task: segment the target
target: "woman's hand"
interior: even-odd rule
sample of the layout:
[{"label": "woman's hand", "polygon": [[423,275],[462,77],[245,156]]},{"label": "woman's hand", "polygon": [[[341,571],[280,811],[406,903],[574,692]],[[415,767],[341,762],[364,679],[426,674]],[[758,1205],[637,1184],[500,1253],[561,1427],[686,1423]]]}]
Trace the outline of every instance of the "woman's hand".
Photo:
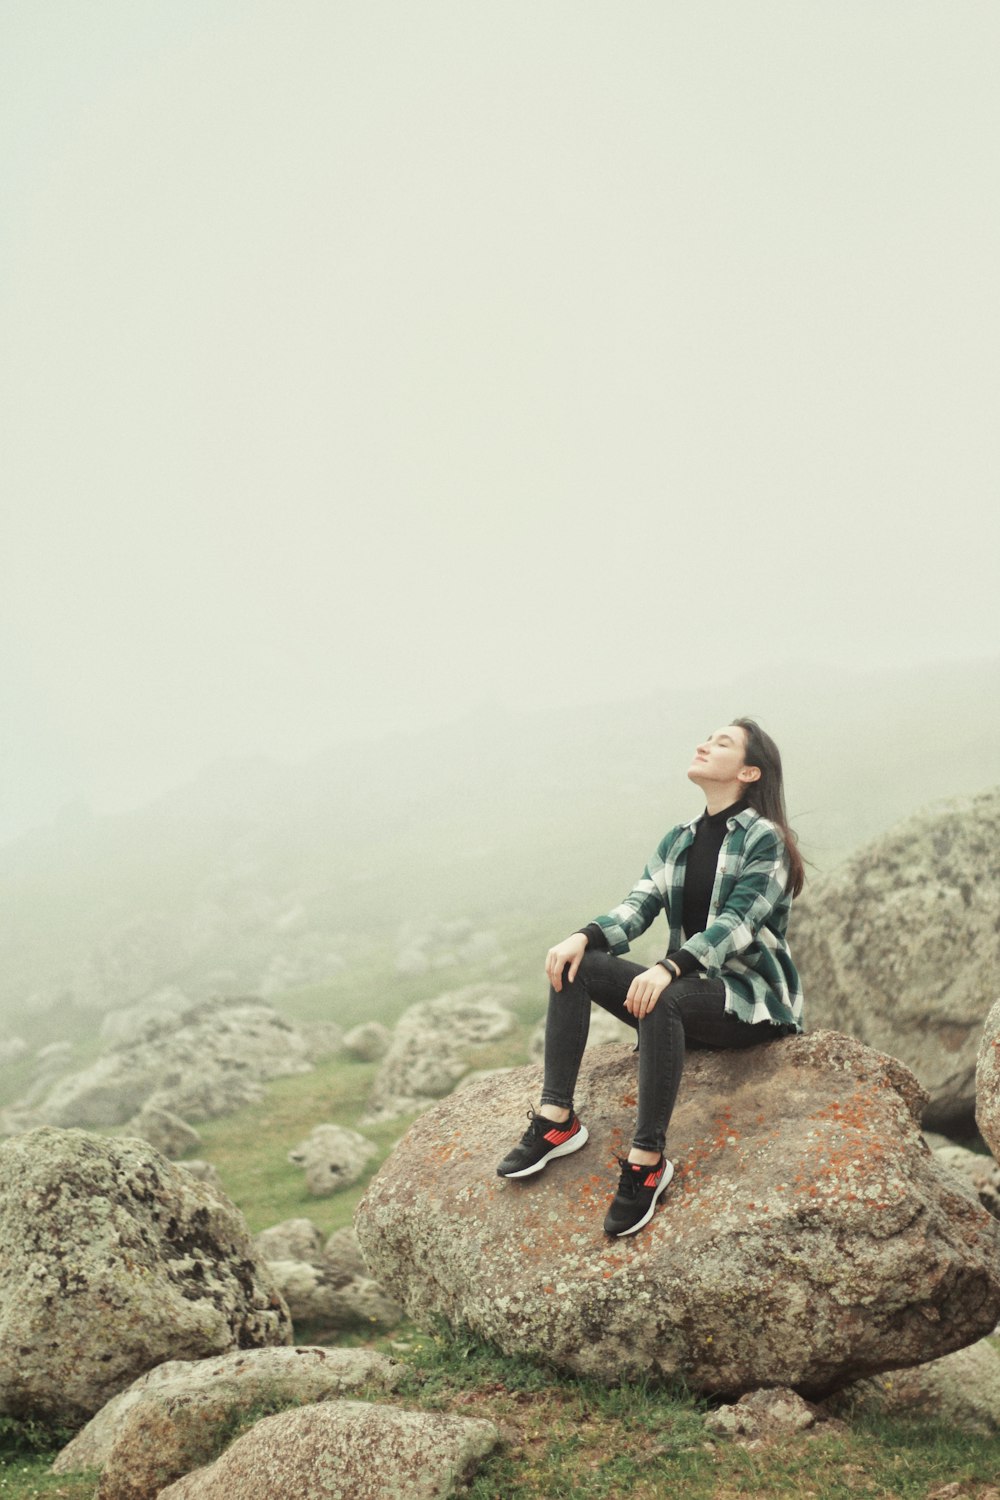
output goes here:
[{"label": "woman's hand", "polygon": [[547,951],[545,971],[551,985],[559,993],[562,988],[564,968],[569,965],[567,979],[570,984],[574,981],[588,943],[587,937],[581,933],[575,933]]},{"label": "woman's hand", "polygon": [[673,976],[664,966],[657,964],[635,976],[630,985],[624,1004],[625,1007],[637,1020],[648,1014],[655,1008],[662,993],[670,983]]}]

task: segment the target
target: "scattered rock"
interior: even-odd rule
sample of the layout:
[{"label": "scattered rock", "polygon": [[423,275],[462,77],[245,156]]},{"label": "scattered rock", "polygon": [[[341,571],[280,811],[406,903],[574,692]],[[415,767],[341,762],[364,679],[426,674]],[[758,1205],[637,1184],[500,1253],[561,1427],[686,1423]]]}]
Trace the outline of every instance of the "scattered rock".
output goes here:
[{"label": "scattered rock", "polygon": [[322,1255],[324,1247],[322,1231],[307,1218],[292,1218],[266,1229],[255,1236],[255,1245],[259,1254],[268,1261],[287,1260],[312,1260]]},{"label": "scattered rock", "polygon": [[165,1109],[147,1106],[129,1122],[127,1128],[130,1134],[146,1141],[168,1159],[178,1158],[201,1144],[201,1138],[198,1132],[180,1117]]},{"label": "scattered rock", "polygon": [[955,1144],[949,1144],[934,1150],[935,1157],[965,1185],[980,1204],[996,1218],[1000,1219],[1000,1165],[993,1157],[984,1155]]},{"label": "scattered rock", "polygon": [[345,1278],[340,1270],[323,1261],[269,1261],[268,1268],[289,1308],[295,1326],[307,1324],[316,1336],[373,1325],[388,1329],[395,1327],[402,1318],[402,1309],[379,1284],[366,1275],[352,1274]]},{"label": "scattered rock", "polygon": [[178,1013],[167,1014],[147,1023],[137,1038],[118,1046],[88,1069],[60,1080],[38,1108],[47,1123],[60,1126],[108,1127],[125,1122],[145,1106],[162,1108],[190,1120],[213,1118],[261,1099],[266,1079],[311,1071],[302,1035],[272,1009],[256,1002],[205,1002]]},{"label": "scattered rock", "polygon": [[837,1033],[813,1033],[742,1052],[694,1051],[689,1056],[668,1145],[676,1177],[652,1223],[632,1240],[607,1240],[601,1222],[616,1179],[613,1154],[627,1150],[635,1114],[636,1060],[626,1049],[586,1053],[581,1078],[590,1140],[586,1148],[521,1183],[497,1178],[494,1166],[506,1143],[519,1135],[524,1098],[538,1095],[538,1068],[522,1068],[441,1102],[415,1122],[370,1185],[354,1221],[370,1271],[418,1322],[440,1315],[513,1353],[539,1357],[582,1375],[681,1376],[696,1390],[731,1395],[778,1384],[815,1397],[865,1375],[938,1357],[988,1334],[1000,1315],[1000,1225],[967,1197],[923,1145],[916,1125],[926,1096],[905,1066]]},{"label": "scattered rock", "polygon": [[379,1060],[387,1052],[391,1042],[391,1034],[388,1028],[379,1022],[371,1021],[357,1026],[346,1033],[343,1043],[343,1049],[350,1056],[359,1061],[368,1062]]},{"label": "scattered rock", "polygon": [[355,1232],[353,1228],[341,1228],[329,1237],[323,1250],[323,1259],[330,1268],[332,1273],[346,1280],[354,1275],[366,1276],[368,1272]]},{"label": "scattered rock", "polygon": [[430,1412],[416,1412],[352,1401],[332,1401],[283,1412],[257,1423],[210,1467],[193,1472],[161,1492],[160,1500],[301,1500],[384,1500],[398,1496],[410,1500],[445,1500],[470,1479],[499,1440],[498,1430],[488,1422]]},{"label": "scattered rock", "polygon": [[[638,1035],[634,1029],[597,1005],[592,1005],[587,1046],[591,1048],[607,1043],[619,1043],[634,1051]],[[544,1017],[531,1034],[528,1052],[530,1062],[543,1062],[546,1023]]]},{"label": "scattered rock", "polygon": [[976,1121],[983,1138],[996,1160],[1000,1161],[1000,1000],[996,1000],[987,1015],[978,1051],[976,1073]]},{"label": "scattered rock", "polygon": [[724,1405],[706,1415],[704,1422],[706,1429],[717,1436],[757,1438],[791,1435],[804,1431],[815,1425],[818,1419],[817,1408],[788,1388],[757,1389],[744,1395],[734,1405]]},{"label": "scattered rock", "polygon": [[379,1153],[375,1144],[354,1130],[334,1124],[322,1124],[315,1127],[307,1138],[287,1154],[289,1163],[305,1169],[307,1190],[315,1197],[328,1196],[350,1186],[362,1176],[369,1161]]},{"label": "scattered rock", "polygon": [[496,997],[512,998],[517,994],[513,986],[474,985],[410,1007],[401,1017],[373,1085],[366,1123],[396,1118],[425,1108],[430,1101],[451,1092],[462,1077],[475,1065],[474,1049],[506,1036],[514,1025],[513,1013]]},{"label": "scattered rock", "polygon": [[140,1374],[167,1359],[212,1357],[237,1346],[244,1348],[291,1342],[290,1317],[237,1209],[140,1142],[43,1127],[0,1144],[0,1413],[73,1422],[88,1418]]},{"label": "scattered rock", "polygon": [[901,1058],[931,1094],[923,1119],[931,1129],[963,1131],[971,1126],[975,1105],[976,1055],[984,1016],[1000,990],[1000,788],[972,798],[959,799],[907,820],[860,851],[828,875],[810,882],[795,909],[794,952],[808,998],[810,1026],[836,1026],[871,1046]]},{"label": "scattered rock", "polygon": [[173,1361],[157,1367],[110,1401],[58,1455],[52,1469],[58,1475],[98,1469],[101,1473],[96,1500],[154,1500],[165,1485],[214,1459],[223,1443],[222,1433],[245,1413],[329,1400],[371,1383],[391,1391],[399,1382],[404,1367],[372,1350],[301,1347],[240,1351],[213,1360]]},{"label": "scattered rock", "polygon": [[989,1340],[983,1340],[935,1360],[907,1369],[898,1369],[852,1384],[832,1398],[827,1404],[831,1410],[848,1414],[871,1412],[890,1414],[911,1414],[947,1423],[964,1431],[984,1436],[995,1436],[1000,1430],[1000,1353]]},{"label": "scattered rock", "polygon": [[189,1174],[215,1192],[225,1195],[225,1188],[221,1177],[216,1167],[204,1159],[192,1158],[182,1162],[173,1163],[178,1169]]}]

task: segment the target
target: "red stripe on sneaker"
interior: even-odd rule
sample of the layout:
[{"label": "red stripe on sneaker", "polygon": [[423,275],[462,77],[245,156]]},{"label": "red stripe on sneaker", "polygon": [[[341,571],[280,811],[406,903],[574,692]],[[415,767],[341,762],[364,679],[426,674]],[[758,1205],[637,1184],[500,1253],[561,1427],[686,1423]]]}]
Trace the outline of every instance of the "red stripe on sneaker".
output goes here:
[{"label": "red stripe on sneaker", "polygon": [[576,1126],[572,1128],[563,1130],[555,1129],[545,1133],[543,1138],[551,1144],[558,1145],[563,1143],[576,1133]]},{"label": "red stripe on sneaker", "polygon": [[643,1184],[643,1188],[654,1188],[659,1181],[662,1174],[663,1168],[650,1173]]}]

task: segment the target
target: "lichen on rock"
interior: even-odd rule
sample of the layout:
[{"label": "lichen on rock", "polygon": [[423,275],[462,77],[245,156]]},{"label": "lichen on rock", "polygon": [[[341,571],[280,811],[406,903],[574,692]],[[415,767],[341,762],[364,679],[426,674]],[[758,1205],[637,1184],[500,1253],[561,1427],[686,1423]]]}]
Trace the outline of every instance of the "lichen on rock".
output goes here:
[{"label": "lichen on rock", "polygon": [[635,1117],[636,1058],[606,1047],[585,1058],[577,1097],[591,1136],[586,1148],[517,1183],[496,1177],[496,1162],[522,1129],[524,1099],[539,1096],[537,1067],[495,1077],[440,1103],[416,1121],[370,1185],[354,1221],[371,1274],[420,1322],[443,1316],[514,1353],[544,1359],[566,1370],[599,1377],[681,1376],[696,1390],[736,1395],[763,1386],[789,1386],[806,1396],[821,1395],[857,1377],[934,1358],[985,1336],[1000,1317],[1000,1226],[940,1167],[919,1136],[918,1121],[926,1096],[907,1067],[847,1037],[829,1032],[781,1040],[746,1052],[691,1052],[667,1141],[676,1176],[650,1225],[630,1240],[607,1239],[602,1218],[617,1179],[613,1154],[627,1150]]},{"label": "lichen on rock", "polygon": [[0,1144],[0,1412],[72,1422],[84,1421],[139,1375],[166,1360],[206,1358],[233,1349],[292,1343],[289,1313],[236,1207],[137,1139],[110,1140],[78,1131],[42,1127]]}]

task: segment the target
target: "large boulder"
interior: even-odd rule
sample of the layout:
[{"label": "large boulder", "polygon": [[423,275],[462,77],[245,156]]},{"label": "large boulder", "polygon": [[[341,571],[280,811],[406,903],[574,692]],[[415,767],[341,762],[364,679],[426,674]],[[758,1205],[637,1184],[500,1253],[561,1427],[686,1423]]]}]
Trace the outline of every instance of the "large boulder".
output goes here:
[{"label": "large boulder", "polygon": [[398,1021],[390,1046],[374,1080],[365,1123],[392,1119],[426,1108],[433,1100],[451,1092],[462,1077],[476,1065],[476,1050],[507,1035],[514,1025],[514,1016],[502,1000],[516,997],[514,986],[472,985],[411,1006]]},{"label": "large boulder", "polygon": [[232,1349],[291,1343],[290,1317],[236,1207],[135,1139],[113,1140],[43,1127],[0,1144],[0,1412],[70,1422],[85,1420],[138,1376],[164,1360],[207,1358]]},{"label": "large boulder", "polygon": [[252,1001],[201,1003],[180,1012],[171,1011],[144,1026],[137,1037],[122,1042],[86,1070],[61,1079],[37,1107],[42,1122],[59,1126],[111,1127],[126,1121],[145,1107],[166,1110],[187,1120],[201,1120],[222,1115],[261,1098],[265,1080],[311,1071],[306,1042],[293,1026],[269,1007]]},{"label": "large boulder", "polygon": [[979,1045],[976,1072],[976,1123],[994,1158],[1000,1163],[1000,1000],[997,1000],[987,1015]]},{"label": "large boulder", "polygon": [[985,1336],[1000,1317],[1000,1226],[953,1181],[920,1139],[917,1123],[925,1095],[904,1065],[837,1033],[817,1033],[742,1052],[693,1052],[689,1057],[668,1141],[677,1174],[651,1224],[632,1239],[610,1240],[602,1233],[603,1211],[617,1180],[613,1153],[627,1150],[635,1116],[636,1060],[621,1048],[601,1047],[585,1055],[576,1098],[591,1135],[587,1148],[520,1182],[497,1178],[496,1162],[521,1131],[524,1097],[538,1097],[538,1069],[526,1067],[443,1101],[417,1120],[369,1186],[354,1223],[371,1274],[421,1323],[440,1315],[513,1353],[544,1358],[581,1375],[680,1376],[699,1391],[736,1394],[765,1386],[789,1386],[810,1397],[865,1375],[934,1358]]},{"label": "large boulder", "polygon": [[417,1412],[353,1401],[334,1401],[279,1413],[258,1423],[208,1468],[197,1470],[160,1492],[160,1500],[327,1500],[404,1500],[447,1500],[469,1479],[499,1440],[498,1430],[486,1421],[432,1412]]},{"label": "large boulder", "polygon": [[96,1500],[152,1500],[167,1483],[215,1459],[224,1443],[224,1431],[246,1416],[338,1397],[370,1384],[390,1391],[399,1383],[404,1367],[370,1350],[298,1347],[238,1351],[215,1360],[173,1361],[157,1367],[110,1401],[58,1455],[52,1468],[57,1475],[97,1469],[101,1474]]},{"label": "large boulder", "polygon": [[933,1129],[964,1132],[971,1127],[975,1104],[976,1055],[984,1018],[1000,992],[1000,788],[975,797],[953,801],[908,820],[870,844],[826,876],[810,882],[796,906],[792,932],[793,950],[808,996],[810,1025],[835,1027],[903,1060],[930,1093],[924,1121]]}]

